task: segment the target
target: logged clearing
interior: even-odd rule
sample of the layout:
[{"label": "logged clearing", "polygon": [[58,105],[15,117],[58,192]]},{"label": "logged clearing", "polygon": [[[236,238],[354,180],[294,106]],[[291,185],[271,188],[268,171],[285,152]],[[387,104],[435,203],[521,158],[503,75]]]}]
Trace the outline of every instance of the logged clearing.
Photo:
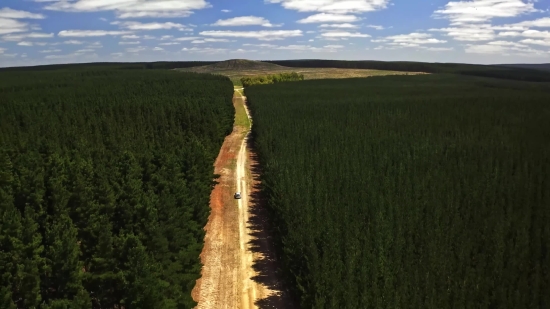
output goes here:
[{"label": "logged clearing", "polygon": [[[233,101],[236,112],[234,130],[225,140],[215,163],[215,173],[221,175],[211,195],[211,212],[206,228],[205,245],[201,255],[202,269],[201,276],[192,292],[193,299],[198,302],[197,308],[243,309],[260,308],[295,308],[282,286],[277,270],[277,259],[274,255],[267,230],[268,224],[266,213],[258,188],[259,180],[258,164],[248,139],[251,123],[245,103],[245,98],[241,93],[242,89],[236,89]],[[242,199],[238,200],[233,199],[233,192],[241,192]]]},{"label": "logged clearing", "polygon": [[257,76],[296,72],[304,75],[304,80],[315,79],[329,79],[352,78],[356,78],[373,76],[394,75],[408,75],[427,74],[419,72],[407,72],[380,70],[358,69],[324,68],[293,68],[257,61],[238,59],[233,59],[209,65],[180,69],[176,70],[203,73],[207,73],[224,75],[229,77],[236,85],[240,85],[240,78],[248,76]]}]

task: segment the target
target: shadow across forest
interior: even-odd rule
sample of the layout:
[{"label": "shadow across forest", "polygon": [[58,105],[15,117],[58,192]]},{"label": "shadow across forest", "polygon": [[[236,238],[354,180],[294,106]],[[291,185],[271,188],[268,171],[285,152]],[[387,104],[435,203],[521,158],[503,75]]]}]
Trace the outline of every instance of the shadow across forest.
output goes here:
[{"label": "shadow across forest", "polygon": [[253,268],[257,274],[252,280],[265,286],[275,293],[265,298],[260,299],[255,302],[259,309],[276,308],[286,308],[290,309],[299,308],[297,304],[283,284],[283,276],[274,245],[274,240],[271,233],[272,229],[267,208],[267,202],[262,193],[259,176],[261,171],[258,161],[257,155],[253,150],[254,142],[250,133],[247,138],[247,145],[251,160],[251,172],[253,183],[253,189],[249,198],[250,215],[247,224],[251,232],[249,234],[252,239],[248,244],[249,248],[252,252],[261,254],[262,258],[253,260]]}]

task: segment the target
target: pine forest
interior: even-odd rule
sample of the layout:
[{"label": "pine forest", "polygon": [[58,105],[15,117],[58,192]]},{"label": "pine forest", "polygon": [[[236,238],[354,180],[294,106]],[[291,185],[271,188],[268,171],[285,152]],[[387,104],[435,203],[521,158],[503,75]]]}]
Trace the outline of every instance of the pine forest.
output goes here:
[{"label": "pine forest", "polygon": [[191,290],[200,274],[201,266],[199,256],[203,246],[204,229],[209,213],[209,196],[215,180],[213,164],[225,136],[231,132],[234,113],[232,104],[233,86],[227,77],[201,74],[154,70],[133,70],[81,67],[57,70],[0,72],[0,308],[82,309],[87,308],[193,308],[196,304],[191,297]]},{"label": "pine forest", "polygon": [[486,309],[548,308],[550,304],[550,90],[547,83],[530,83],[469,76],[436,74],[430,75],[379,77],[333,80],[318,80],[252,86],[245,89],[253,119],[253,137],[260,159],[263,189],[274,226],[273,230],[286,277],[302,308],[363,308]]}]

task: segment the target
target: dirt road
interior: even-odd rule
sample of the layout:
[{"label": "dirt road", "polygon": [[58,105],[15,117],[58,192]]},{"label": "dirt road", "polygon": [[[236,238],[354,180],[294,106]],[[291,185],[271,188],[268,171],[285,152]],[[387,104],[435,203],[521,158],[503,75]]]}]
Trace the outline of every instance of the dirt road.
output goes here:
[{"label": "dirt road", "polygon": [[[249,141],[250,121],[242,121],[242,118],[250,120],[241,88],[236,88],[233,102],[236,112],[234,131],[225,139],[215,164],[215,173],[221,176],[211,195],[211,212],[206,228],[205,245],[201,255],[202,266],[202,278],[198,280],[191,296],[198,302],[197,309],[211,309],[294,308],[290,299],[283,290],[277,269],[277,260],[271,249],[266,212],[258,189],[259,169]],[[241,192],[242,199],[238,200],[233,199],[234,192]]]}]

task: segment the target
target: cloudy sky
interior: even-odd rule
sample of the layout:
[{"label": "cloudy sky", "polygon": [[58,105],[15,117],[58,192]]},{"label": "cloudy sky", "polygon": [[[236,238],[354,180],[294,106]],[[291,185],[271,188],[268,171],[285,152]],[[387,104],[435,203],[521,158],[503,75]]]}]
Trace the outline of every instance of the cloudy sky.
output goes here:
[{"label": "cloudy sky", "polygon": [[550,62],[550,0],[466,0],[458,1],[436,0],[168,0],[2,0],[0,7],[0,67],[57,63],[108,61],[153,61],[222,60],[237,58],[261,60],[296,59],[392,60],[482,63],[527,63]]}]

